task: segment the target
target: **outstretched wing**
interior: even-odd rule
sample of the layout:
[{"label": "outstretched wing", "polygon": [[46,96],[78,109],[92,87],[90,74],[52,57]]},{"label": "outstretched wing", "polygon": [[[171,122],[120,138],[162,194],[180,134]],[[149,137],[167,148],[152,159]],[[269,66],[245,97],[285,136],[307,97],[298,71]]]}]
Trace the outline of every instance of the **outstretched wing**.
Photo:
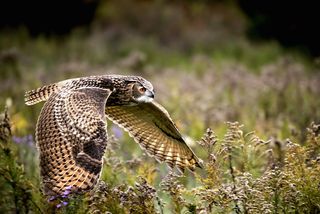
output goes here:
[{"label": "outstretched wing", "polygon": [[74,191],[79,191],[91,189],[98,179],[101,170],[102,158],[107,141],[106,125],[105,120],[105,107],[106,101],[111,92],[107,89],[93,88],[81,88],[74,90],[54,92],[48,99],[43,107],[38,120],[36,131],[36,138],[40,153],[40,167],[44,190],[45,195],[60,195],[67,189]]},{"label": "outstretched wing", "polygon": [[106,106],[106,117],[127,131],[142,148],[146,150],[149,155],[154,156],[157,160],[166,162],[171,167],[177,166],[181,170],[188,168],[193,171],[196,166],[201,167],[200,161],[184,141],[181,135],[171,119],[167,111],[159,104],[155,102],[143,103],[133,106]]}]

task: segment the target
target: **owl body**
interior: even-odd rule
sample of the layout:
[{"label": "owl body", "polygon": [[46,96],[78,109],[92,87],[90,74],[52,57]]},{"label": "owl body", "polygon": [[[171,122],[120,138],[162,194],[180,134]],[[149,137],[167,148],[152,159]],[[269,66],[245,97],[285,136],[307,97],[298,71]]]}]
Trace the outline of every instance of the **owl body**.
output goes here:
[{"label": "owl body", "polygon": [[97,181],[102,168],[102,160],[108,139],[105,119],[107,118],[124,128],[149,155],[154,156],[157,160],[166,162],[171,167],[177,166],[181,170],[188,168],[193,170],[196,166],[200,166],[200,161],[187,145],[165,109],[153,100],[154,94],[152,84],[141,77],[136,76],[104,75],[78,78],[66,80],[39,88],[26,93],[25,100],[27,105],[32,105],[42,101],[46,101],[39,116],[36,128],[36,139],[39,152],[40,164],[40,173],[42,180],[43,188],[45,195],[60,195],[67,189],[73,192],[82,192],[91,189]]}]

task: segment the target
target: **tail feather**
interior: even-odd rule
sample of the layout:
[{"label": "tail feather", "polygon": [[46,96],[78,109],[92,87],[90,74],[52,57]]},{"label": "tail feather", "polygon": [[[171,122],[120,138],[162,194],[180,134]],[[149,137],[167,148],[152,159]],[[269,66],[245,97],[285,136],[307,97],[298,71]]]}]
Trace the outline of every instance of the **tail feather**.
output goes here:
[{"label": "tail feather", "polygon": [[28,90],[25,94],[25,104],[28,105],[33,105],[43,101],[46,101],[52,93],[58,90],[58,85],[56,84],[51,84],[29,91]]}]

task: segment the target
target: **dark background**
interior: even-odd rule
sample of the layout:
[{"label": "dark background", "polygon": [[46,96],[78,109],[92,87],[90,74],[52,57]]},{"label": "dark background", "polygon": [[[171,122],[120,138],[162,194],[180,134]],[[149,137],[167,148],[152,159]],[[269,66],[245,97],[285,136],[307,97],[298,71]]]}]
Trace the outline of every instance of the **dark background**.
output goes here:
[{"label": "dark background", "polygon": [[[320,14],[315,1],[294,1],[284,0],[280,1],[272,0],[251,0],[223,1],[202,1],[209,6],[213,4],[226,4],[235,3],[248,18],[247,35],[252,39],[256,40],[275,39],[281,43],[284,47],[293,47],[313,56],[319,56],[320,52],[320,41],[319,43],[320,33],[319,29]],[[40,0],[29,0],[29,1],[15,0],[11,1],[7,0],[0,3],[0,28],[10,29],[20,26],[25,26],[32,35],[47,34],[65,34],[75,27],[82,26],[89,26],[94,19],[96,10],[101,2],[98,0],[70,0],[66,1],[56,0],[38,1]],[[183,5],[191,3],[195,1],[162,1],[163,4],[179,4]],[[144,1],[135,1],[139,3]]]}]

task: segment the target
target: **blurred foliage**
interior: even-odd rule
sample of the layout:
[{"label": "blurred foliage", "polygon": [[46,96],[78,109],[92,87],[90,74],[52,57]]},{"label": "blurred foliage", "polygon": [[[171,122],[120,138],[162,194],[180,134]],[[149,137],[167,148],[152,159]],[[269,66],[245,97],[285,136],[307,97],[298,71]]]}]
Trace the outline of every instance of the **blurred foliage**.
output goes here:
[{"label": "blurred foliage", "polygon": [[[26,175],[22,164],[18,162],[14,152],[18,148],[10,134],[10,123],[6,111],[1,117],[1,154],[0,176],[2,196],[0,210],[5,213],[40,213],[57,211],[61,213],[157,213],[169,212],[176,213],[284,213],[318,213],[320,209],[320,179],[319,175],[320,171],[320,125],[312,123],[307,130],[307,139],[304,146],[294,143],[288,139],[280,141],[275,139],[265,141],[261,139],[253,132],[243,132],[243,126],[236,122],[226,124],[226,132],[221,141],[210,128],[198,143],[206,153],[204,168],[193,173],[196,180],[192,182],[192,188],[188,187],[192,179],[172,171],[162,178],[159,188],[153,186],[154,180],[147,182],[148,173],[155,174],[158,178],[162,173],[157,170],[144,170],[142,174],[137,168],[143,167],[142,161],[133,160],[125,161],[115,153],[122,152],[117,148],[118,140],[111,139],[104,159],[105,163],[104,175],[93,191],[80,196],[66,194],[63,201],[53,202],[44,200],[36,186],[40,185],[34,180],[29,180],[30,176]],[[116,162],[114,169],[108,169],[110,162]]]},{"label": "blurred foliage", "polygon": [[[0,193],[0,213],[98,213],[102,212],[121,213],[282,213],[320,213],[319,182],[320,139],[319,135],[320,111],[320,80],[319,65],[299,53],[282,49],[276,42],[254,43],[244,37],[246,20],[231,1],[218,1],[208,4],[204,1],[174,1],[170,4],[166,1],[122,1],[101,1],[94,23],[89,30],[78,28],[66,36],[43,36],[31,37],[24,27],[0,32],[0,108],[8,107],[0,121]],[[63,201],[49,202],[41,195],[40,188],[37,150],[33,135],[41,104],[30,107],[24,105],[23,95],[25,91],[50,83],[69,78],[112,73],[119,74],[141,75],[152,82],[156,91],[156,100],[166,107],[190,146],[204,161],[204,169],[199,169],[194,173],[186,172],[183,176],[148,157],[131,138],[109,122],[108,129],[111,137],[104,158],[104,166],[100,182],[92,192],[79,196],[70,195]]]}]

